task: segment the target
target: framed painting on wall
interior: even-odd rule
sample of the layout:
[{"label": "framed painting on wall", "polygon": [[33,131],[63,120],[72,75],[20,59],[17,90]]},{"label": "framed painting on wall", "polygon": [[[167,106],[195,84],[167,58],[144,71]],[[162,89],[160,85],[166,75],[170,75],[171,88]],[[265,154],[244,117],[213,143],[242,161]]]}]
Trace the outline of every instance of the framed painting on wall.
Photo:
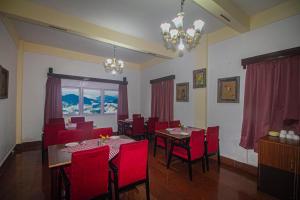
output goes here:
[{"label": "framed painting on wall", "polygon": [[186,83],[177,83],[176,86],[176,101],[179,102],[188,102],[189,100],[189,82],[184,82]]},{"label": "framed painting on wall", "polygon": [[206,86],[206,69],[204,68],[202,69],[198,69],[193,71],[193,88],[205,88]]},{"label": "framed painting on wall", "polygon": [[220,103],[239,103],[239,89],[240,77],[238,76],[236,77],[224,78],[218,79],[218,97],[217,102]]}]

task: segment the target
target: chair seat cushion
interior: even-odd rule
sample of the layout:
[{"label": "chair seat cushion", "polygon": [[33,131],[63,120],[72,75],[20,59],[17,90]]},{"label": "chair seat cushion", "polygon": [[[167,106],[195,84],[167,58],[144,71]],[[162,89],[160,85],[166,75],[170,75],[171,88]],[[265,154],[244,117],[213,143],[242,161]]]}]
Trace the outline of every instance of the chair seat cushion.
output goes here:
[{"label": "chair seat cushion", "polygon": [[[175,146],[174,146],[172,154],[184,159],[188,160],[188,153],[186,149],[181,147]],[[191,155],[191,159],[192,161],[197,159],[201,157],[195,157],[192,153]]]}]

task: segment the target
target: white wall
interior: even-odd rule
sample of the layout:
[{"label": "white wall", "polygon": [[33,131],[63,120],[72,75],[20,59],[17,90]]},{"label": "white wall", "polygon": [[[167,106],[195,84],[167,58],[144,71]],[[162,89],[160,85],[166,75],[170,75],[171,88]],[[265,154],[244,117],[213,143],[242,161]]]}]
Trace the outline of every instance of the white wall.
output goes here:
[{"label": "white wall", "polygon": [[[208,54],[208,125],[220,125],[220,142],[221,154],[227,157],[256,166],[257,164],[257,154],[252,151],[247,151],[239,146],[241,131],[243,112],[244,81],[246,71],[242,69],[241,63],[241,59],[249,57],[295,47],[300,45],[300,14],[255,30],[238,36],[216,44],[209,47]],[[240,76],[240,103],[217,103],[217,78],[231,77],[232,76]]]},{"label": "white wall", "polygon": [[[141,105],[143,116],[151,116],[151,87],[150,80],[170,75],[175,75],[174,86],[174,119],[180,120],[184,125],[195,126],[196,122],[195,120],[196,104],[195,97],[196,99],[196,90],[202,90],[200,89],[193,89],[193,73],[192,71],[198,68],[197,64],[197,60],[195,56],[195,50],[190,53],[185,53],[184,57],[179,57],[156,65],[148,68],[145,68],[142,73],[142,83],[141,91],[142,97],[141,96],[142,107]],[[176,83],[180,83],[182,82],[189,82],[189,102],[176,102]]]},{"label": "white wall", "polygon": [[16,76],[17,50],[15,45],[11,37],[10,37],[1,20],[0,21],[0,64],[9,71],[9,84],[8,99],[0,99],[0,167],[4,161],[14,147],[16,143],[16,134],[15,127],[16,119],[15,121],[16,111]]},{"label": "white wall", "polygon": [[[101,78],[118,80],[122,80],[124,76],[127,77],[128,83],[128,91],[129,113],[140,113],[140,81],[140,70],[131,68],[126,68],[123,74],[114,76],[105,72],[103,66],[100,64],[71,60],[59,57],[45,55],[25,52],[24,57],[24,71],[23,84],[22,127],[22,142],[35,141],[40,140],[42,130],[44,113],[45,91],[45,87],[47,76],[48,68],[51,67],[54,69],[54,73]],[[115,131],[117,127],[116,120],[116,115],[101,115],[99,116],[90,116],[86,118],[89,120],[93,120],[98,127],[113,126]]]}]

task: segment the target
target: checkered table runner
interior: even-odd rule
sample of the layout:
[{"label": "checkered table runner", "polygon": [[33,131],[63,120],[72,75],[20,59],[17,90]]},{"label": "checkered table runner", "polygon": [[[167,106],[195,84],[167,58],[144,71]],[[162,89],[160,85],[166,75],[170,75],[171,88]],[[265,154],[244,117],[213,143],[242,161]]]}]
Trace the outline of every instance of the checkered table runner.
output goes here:
[{"label": "checkered table runner", "polygon": [[116,138],[118,139],[107,139],[105,143],[106,144],[99,144],[99,139],[88,140],[81,143],[75,146],[69,147],[67,147],[61,150],[63,151],[71,153],[79,151],[87,150],[99,147],[100,146],[109,145],[110,148],[109,159],[110,160],[116,155],[118,154],[121,143],[122,144],[130,143],[135,141],[136,140],[128,139]]}]

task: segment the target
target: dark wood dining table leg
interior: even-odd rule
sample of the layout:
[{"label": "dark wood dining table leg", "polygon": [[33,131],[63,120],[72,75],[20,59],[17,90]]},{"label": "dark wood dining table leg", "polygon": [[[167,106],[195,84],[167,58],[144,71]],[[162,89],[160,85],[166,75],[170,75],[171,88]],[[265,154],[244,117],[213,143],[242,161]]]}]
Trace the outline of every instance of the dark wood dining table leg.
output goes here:
[{"label": "dark wood dining table leg", "polygon": [[58,198],[59,185],[58,180],[59,172],[59,168],[55,167],[51,168],[51,199],[55,200],[60,198]]}]

